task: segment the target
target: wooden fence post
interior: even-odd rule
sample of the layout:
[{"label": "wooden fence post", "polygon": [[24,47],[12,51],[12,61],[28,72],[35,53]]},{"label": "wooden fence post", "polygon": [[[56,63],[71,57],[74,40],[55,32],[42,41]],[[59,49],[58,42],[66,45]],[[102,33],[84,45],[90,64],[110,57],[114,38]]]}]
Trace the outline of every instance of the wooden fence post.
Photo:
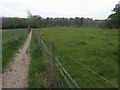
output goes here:
[{"label": "wooden fence post", "polygon": [[34,33],[36,37],[36,43],[40,43],[38,41],[38,37],[36,31],[34,31]]},{"label": "wooden fence post", "polygon": [[50,42],[50,46],[51,58],[51,84],[53,88],[56,88],[56,80],[55,67],[55,63],[54,50],[54,42],[52,41]]},{"label": "wooden fence post", "polygon": [[41,36],[39,34],[40,43],[42,54],[45,55],[44,46],[43,45]]},{"label": "wooden fence post", "polygon": [[24,36],[24,31],[21,30],[20,35],[19,33],[20,37]]},{"label": "wooden fence post", "polygon": [[14,40],[13,31],[11,31],[12,42]]}]

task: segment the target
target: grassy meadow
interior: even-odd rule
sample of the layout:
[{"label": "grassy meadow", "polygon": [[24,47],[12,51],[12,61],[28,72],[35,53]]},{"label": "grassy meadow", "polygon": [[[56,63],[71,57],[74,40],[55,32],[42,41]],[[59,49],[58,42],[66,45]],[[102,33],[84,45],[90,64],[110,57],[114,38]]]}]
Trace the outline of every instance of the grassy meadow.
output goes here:
[{"label": "grassy meadow", "polygon": [[[55,45],[55,55],[67,71],[77,83],[81,88],[113,88],[118,85],[118,57],[117,59],[118,53],[118,31],[115,29],[108,29],[90,28],[45,28],[41,29],[34,29],[40,32],[39,33],[41,36],[44,42],[47,46],[49,48],[50,41],[53,40]],[[40,55],[38,46],[39,47],[36,43],[34,37],[32,40],[31,46],[31,50],[30,50],[32,58],[31,57],[30,73],[30,77],[29,84],[30,82],[30,87],[38,87],[37,81],[36,83],[35,81],[40,77],[36,77],[33,75],[32,74],[39,70],[40,70],[40,64],[42,60],[45,60],[41,54]],[[97,72],[97,76],[96,74]]]},{"label": "grassy meadow", "polygon": [[15,29],[11,30],[2,30],[2,59],[3,57],[2,62],[2,69],[3,71],[1,72],[4,72],[6,67],[11,60],[13,60],[13,58],[18,51],[19,48],[22,47],[22,46],[25,41],[28,34],[29,33],[24,30],[18,30],[20,29],[14,30]]}]

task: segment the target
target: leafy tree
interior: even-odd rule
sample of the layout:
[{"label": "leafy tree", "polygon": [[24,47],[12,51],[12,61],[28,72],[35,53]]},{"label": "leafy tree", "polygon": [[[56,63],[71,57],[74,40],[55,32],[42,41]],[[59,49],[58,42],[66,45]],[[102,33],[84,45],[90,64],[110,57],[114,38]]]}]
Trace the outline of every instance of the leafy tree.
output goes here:
[{"label": "leafy tree", "polygon": [[109,22],[107,23],[109,28],[120,28],[120,4],[116,4],[115,9],[114,7],[113,12],[115,12],[115,13],[110,15],[107,20]]},{"label": "leafy tree", "polygon": [[5,29],[9,29],[22,28],[26,28],[27,27],[27,23],[25,22],[27,22],[26,18],[22,18],[12,17],[14,18],[8,17],[2,17],[2,28]]},{"label": "leafy tree", "polygon": [[28,9],[27,12],[28,18],[27,19],[28,29],[31,29],[33,19],[32,21],[32,15]]},{"label": "leafy tree", "polygon": [[31,28],[38,28],[42,27],[42,20],[43,20],[41,16],[37,15],[33,15],[29,12],[31,11],[27,11],[28,16],[27,20],[28,22],[27,21],[28,25],[29,30]]}]

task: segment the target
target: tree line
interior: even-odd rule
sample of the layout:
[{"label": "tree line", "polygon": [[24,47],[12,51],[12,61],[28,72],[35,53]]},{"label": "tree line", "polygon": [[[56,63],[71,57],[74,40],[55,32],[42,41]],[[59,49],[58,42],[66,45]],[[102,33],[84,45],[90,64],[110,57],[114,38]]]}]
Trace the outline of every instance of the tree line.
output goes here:
[{"label": "tree line", "polygon": [[117,4],[113,10],[114,13],[115,11],[115,13],[110,15],[107,19],[103,20],[94,20],[91,18],[78,17],[72,18],[48,18],[50,17],[44,18],[39,15],[32,15],[28,10],[28,18],[24,18],[12,17],[2,17],[2,29],[8,29],[23,28],[29,28],[27,27],[36,28],[52,27],[78,27],[76,28],[83,27],[93,27],[108,28],[120,28],[120,4]]},{"label": "tree line", "polygon": [[48,18],[42,18],[41,16],[37,15],[33,15],[33,16],[28,19],[29,18],[25,18],[11,17],[2,17],[2,28],[4,29],[8,29],[23,28],[28,28],[26,27],[31,26],[31,28],[36,28],[51,27],[79,27],[77,28],[82,27],[103,27],[103,24],[102,23],[106,21],[104,20],[94,20],[90,18],[82,18],[84,17],[80,18],[79,17],[73,18],[52,18],[46,17]]}]

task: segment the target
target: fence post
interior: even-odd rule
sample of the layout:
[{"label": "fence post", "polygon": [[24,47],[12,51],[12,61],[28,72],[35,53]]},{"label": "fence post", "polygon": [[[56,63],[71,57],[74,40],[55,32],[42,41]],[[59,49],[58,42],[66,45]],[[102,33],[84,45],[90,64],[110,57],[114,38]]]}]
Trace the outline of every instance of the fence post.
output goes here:
[{"label": "fence post", "polygon": [[[45,55],[43,43],[42,44],[42,39],[40,35],[38,35],[39,39],[39,41],[41,48],[42,54]],[[38,34],[38,33],[37,32],[37,34]]]},{"label": "fence post", "polygon": [[20,37],[24,36],[24,31],[21,30],[19,36],[20,34]]},{"label": "fence post", "polygon": [[55,67],[55,63],[54,50],[54,42],[52,40],[50,43],[50,47],[51,57],[52,62],[51,60],[51,84],[53,88],[56,88],[56,80]]},{"label": "fence post", "polygon": [[11,29],[11,33],[12,41],[14,40],[13,31]]},{"label": "fence post", "polygon": [[38,39],[37,36],[38,38],[36,31],[34,31],[34,35],[36,36],[35,42],[38,43]]}]

